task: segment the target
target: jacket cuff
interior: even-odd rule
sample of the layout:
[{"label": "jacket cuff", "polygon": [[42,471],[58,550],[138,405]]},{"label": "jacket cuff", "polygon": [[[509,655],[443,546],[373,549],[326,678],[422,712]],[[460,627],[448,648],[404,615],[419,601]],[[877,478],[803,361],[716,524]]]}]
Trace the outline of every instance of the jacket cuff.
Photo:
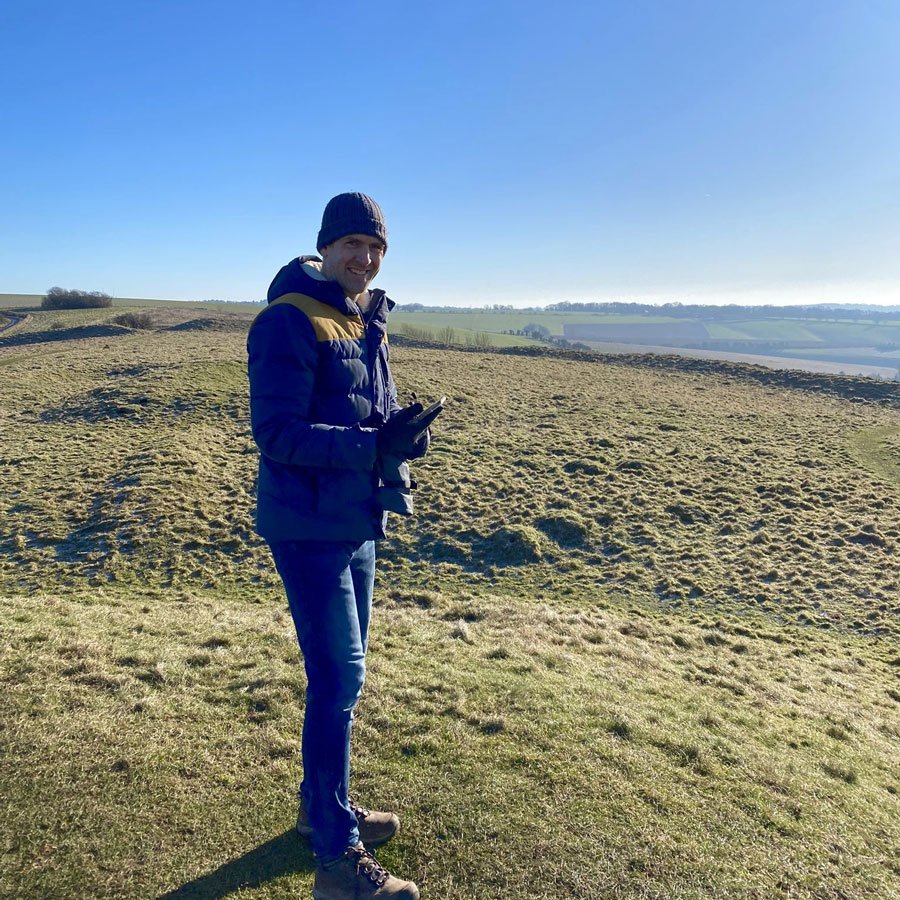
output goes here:
[{"label": "jacket cuff", "polygon": [[371,471],[375,466],[377,459],[377,429],[354,426],[352,441],[355,445],[354,449],[354,458],[360,462],[352,467]]}]

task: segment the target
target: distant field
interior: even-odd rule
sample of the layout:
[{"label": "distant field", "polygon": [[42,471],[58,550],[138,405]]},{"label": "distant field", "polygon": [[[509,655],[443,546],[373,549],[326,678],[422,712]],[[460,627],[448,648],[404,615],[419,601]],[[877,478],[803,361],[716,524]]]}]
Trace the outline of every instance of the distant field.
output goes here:
[{"label": "distant field", "polygon": [[[869,365],[896,369],[900,364],[900,351],[880,352],[873,349],[831,347],[827,348],[803,348],[803,356],[810,360],[824,359],[837,364],[848,363],[859,365]],[[783,354],[779,351],[772,351],[771,355],[777,357]]]},{"label": "distant field", "polygon": [[598,342],[587,342],[591,349],[603,354],[650,354],[675,355],[698,359],[725,360],[776,369],[791,369],[815,373],[856,375],[892,381],[896,379],[900,362],[875,356],[858,359],[847,358],[835,361],[823,358],[817,359],[810,355],[804,358],[773,354],[767,355],[721,351],[710,351],[653,345]]},{"label": "distant field", "polygon": [[479,339],[483,341],[482,346],[502,347],[540,345],[541,341],[524,336],[480,331],[448,325],[437,327],[432,323],[413,325],[399,316],[392,315],[389,324],[390,334],[404,334],[414,338],[440,343],[464,345],[476,344]]},{"label": "distant field", "polygon": [[[695,333],[685,333],[693,320],[683,320],[674,328],[666,341],[657,340],[666,333],[662,326],[637,321],[627,326],[599,319],[590,324],[593,330],[608,329],[610,340],[630,340],[636,343],[664,343],[668,345],[685,346],[705,340],[775,343],[804,347],[812,343],[824,346],[849,346],[872,347],[878,344],[900,344],[900,327],[848,321],[839,323],[798,321],[789,319],[733,321],[725,323],[714,321],[702,322],[694,319]],[[578,339],[603,340],[600,335],[580,339],[576,328],[583,328],[587,323],[568,327],[572,334],[566,335]]]},{"label": "distant field", "polygon": [[900,323],[857,321],[849,318],[838,321],[782,318],[778,319],[747,318],[698,320],[659,315],[610,315],[598,313],[524,313],[514,312],[504,313],[474,310],[457,313],[443,312],[408,312],[401,310],[394,313],[395,320],[419,327],[438,328],[447,326],[492,332],[521,329],[529,324],[544,325],[554,336],[562,337],[565,324],[607,325],[655,328],[663,324],[701,323],[710,338],[739,340],[820,342],[833,344],[843,342],[844,346],[873,346],[878,343],[900,342]]},{"label": "distant field", "polygon": [[[620,352],[623,346],[631,353],[638,344],[642,349],[635,352],[668,353],[677,352],[701,358],[718,358],[779,367],[792,367],[814,372],[842,372],[891,379],[897,377],[900,355],[894,350],[879,352],[876,347],[900,346],[900,324],[882,324],[849,319],[838,322],[783,319],[744,319],[703,321],[660,316],[629,316],[582,313],[551,314],[543,313],[524,314],[473,311],[462,313],[401,312],[393,316],[394,323],[435,331],[448,327],[489,332],[520,330],[530,324],[544,326],[556,337],[567,336],[570,340],[585,343],[601,352]],[[735,345],[700,346],[707,341],[734,341]],[[584,335],[598,332],[606,335],[604,340]],[[579,328],[591,329],[582,333]]]},{"label": "distant field", "polygon": [[519,330],[530,324],[543,325],[555,336],[562,337],[564,324],[600,321],[612,323],[623,323],[642,322],[655,324],[677,321],[668,316],[635,316],[564,313],[533,313],[478,311],[454,313],[450,312],[407,312],[399,309],[392,314],[392,322],[410,324],[416,327],[434,329],[446,327],[493,333],[512,330]]},{"label": "distant field", "polygon": [[0,294],[0,309],[33,306],[39,306],[43,296],[37,295],[9,294]]},{"label": "distant field", "polygon": [[726,323],[710,322],[707,327],[710,338],[766,340],[788,340],[815,341],[821,339],[811,328],[807,322],[783,320],[749,320],[747,321],[735,321]]}]

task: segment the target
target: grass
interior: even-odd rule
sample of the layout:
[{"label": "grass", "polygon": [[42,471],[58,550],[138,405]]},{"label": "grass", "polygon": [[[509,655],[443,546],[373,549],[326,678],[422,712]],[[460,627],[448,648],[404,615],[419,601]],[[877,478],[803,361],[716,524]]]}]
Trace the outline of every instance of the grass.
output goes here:
[{"label": "grass", "polygon": [[[900,895],[897,747],[900,730],[897,540],[900,536],[900,481],[895,470],[900,414],[896,409],[766,386],[731,376],[396,346],[392,360],[402,392],[451,397],[428,457],[416,465],[418,513],[381,546],[369,676],[355,731],[354,790],[365,803],[396,805],[405,823],[400,837],[379,854],[385,863],[443,900],[646,898],[888,898]],[[291,830],[305,685],[290,620],[266,550],[251,532],[255,452],[248,432],[243,333],[228,315],[154,309],[155,332],[86,333],[107,320],[39,312],[0,343],[0,431],[4,505],[0,522],[0,690],[4,859],[0,897],[290,897],[308,895],[313,860]]]},{"label": "grass", "polygon": [[449,346],[458,345],[466,346],[497,347],[543,346],[543,342],[525,336],[495,333],[455,327],[448,325],[437,328],[412,325],[404,321],[396,323],[392,319],[390,326],[391,333],[406,335],[413,339],[442,344]]},{"label": "grass", "polygon": [[[256,301],[236,302],[222,302],[214,300],[168,300],[114,297],[112,307],[144,307],[201,310],[209,310],[222,314],[236,314],[251,315],[261,307]],[[0,308],[39,309],[44,295],[38,294],[8,294],[0,293]]]},{"label": "grass", "polygon": [[34,307],[39,307],[43,295],[17,294],[12,294],[0,293],[0,309],[7,308]]},{"label": "grass", "polygon": [[855,453],[860,462],[879,475],[889,484],[895,488],[900,487],[900,426],[881,426],[863,430],[855,433],[852,442]]}]

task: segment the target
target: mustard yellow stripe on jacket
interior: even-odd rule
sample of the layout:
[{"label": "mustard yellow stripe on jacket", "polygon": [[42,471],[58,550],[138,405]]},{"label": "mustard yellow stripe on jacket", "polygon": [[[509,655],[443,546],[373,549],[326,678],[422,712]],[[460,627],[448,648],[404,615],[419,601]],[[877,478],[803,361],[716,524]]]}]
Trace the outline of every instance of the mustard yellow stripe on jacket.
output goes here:
[{"label": "mustard yellow stripe on jacket", "polygon": [[298,293],[288,293],[271,302],[267,309],[278,304],[289,304],[302,311],[310,321],[318,341],[329,341],[346,339],[359,340],[365,336],[365,326],[359,315],[347,316],[330,306],[309,296]]}]

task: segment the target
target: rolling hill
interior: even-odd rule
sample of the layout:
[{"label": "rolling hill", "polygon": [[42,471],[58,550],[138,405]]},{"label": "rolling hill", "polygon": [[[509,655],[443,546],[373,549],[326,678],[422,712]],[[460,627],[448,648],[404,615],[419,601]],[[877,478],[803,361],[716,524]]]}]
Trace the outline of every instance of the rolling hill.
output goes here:
[{"label": "rolling hill", "polygon": [[[395,804],[404,830],[379,858],[442,900],[649,898],[887,898],[899,896],[900,574],[900,389],[859,379],[764,380],[755,369],[535,351],[454,349],[396,341],[392,361],[401,391],[450,398],[428,457],[417,465],[417,516],[397,523],[381,547],[369,675],[355,730],[354,790],[368,805]],[[116,310],[36,313],[0,337],[0,478],[4,487],[0,535],[0,692],[4,855],[0,895],[23,897],[295,897],[309,890],[313,861],[291,830],[305,684],[290,621],[267,550],[252,532],[255,450],[249,431],[244,360],[247,314],[155,305],[152,331],[112,324]]]}]

